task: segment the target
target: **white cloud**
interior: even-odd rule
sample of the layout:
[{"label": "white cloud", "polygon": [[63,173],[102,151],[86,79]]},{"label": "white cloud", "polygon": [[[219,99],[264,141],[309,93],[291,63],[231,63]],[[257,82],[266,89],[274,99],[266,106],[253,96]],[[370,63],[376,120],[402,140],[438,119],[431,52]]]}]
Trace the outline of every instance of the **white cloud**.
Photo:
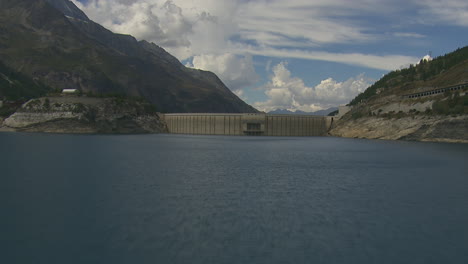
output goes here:
[{"label": "white cloud", "polygon": [[416,63],[418,64],[422,61],[426,61],[427,62],[432,60],[433,59],[430,55],[426,55],[418,62]]},{"label": "white cloud", "polygon": [[220,55],[206,54],[193,57],[192,63],[188,65],[194,68],[206,70],[214,72],[225,83],[227,87],[241,95],[240,89],[256,84],[259,79],[254,67],[252,58],[250,55],[242,56],[241,56],[228,53]]},{"label": "white cloud", "polygon": [[238,90],[233,90],[234,94],[235,94],[240,98],[245,101],[249,100],[247,99],[249,98],[245,95],[244,90],[240,89],[236,89]]},{"label": "white cloud", "polygon": [[157,39],[161,46],[169,46],[180,45],[187,46],[190,44],[187,39],[186,34],[191,30],[189,25],[181,16],[181,10],[174,6],[172,2],[161,3],[146,1],[122,1],[100,0],[91,0],[85,5],[79,6],[89,17],[98,23],[111,30],[118,33],[131,34],[140,39],[152,40]]},{"label": "white cloud", "polygon": [[354,1],[340,0],[292,0],[288,1],[278,0],[260,0],[254,1],[232,0],[194,0],[190,1],[178,0],[89,0],[86,5],[73,0],[84,10],[91,19],[118,33],[132,34],[137,38],[154,42],[166,49],[180,60],[184,60],[205,54],[219,54],[230,53],[242,55],[247,52],[256,55],[329,61],[386,70],[392,70],[414,61],[414,57],[395,55],[382,55],[355,53],[337,53],[321,51],[321,47],[327,44],[338,44],[372,42],[384,38],[377,33],[370,33],[372,28],[362,16],[366,14],[382,15],[386,12],[395,12],[395,5],[390,1],[382,1],[358,0]]},{"label": "white cloud", "polygon": [[424,38],[427,36],[418,33],[410,32],[397,32],[393,33],[393,36],[403,38]]},{"label": "white cloud", "polygon": [[365,77],[364,74],[349,79],[343,82],[338,82],[331,78],[326,79],[314,87],[308,87],[303,80],[297,77],[293,77],[287,68],[287,64],[283,62],[273,67],[273,75],[270,81],[263,88],[268,99],[266,101],[254,103],[254,106],[258,109],[266,112],[280,108],[281,109],[298,110],[311,112],[347,103],[358,94],[370,86],[373,80]]},{"label": "white cloud", "polygon": [[351,16],[357,16],[355,7],[361,6],[360,13],[368,11],[371,5],[362,5],[362,1],[355,1],[351,2],[347,1],[332,0],[328,1],[314,1],[296,0],[290,1],[274,0],[272,1],[249,1],[242,5],[239,12],[239,24],[241,36],[249,40],[257,42],[259,46],[283,46],[287,43],[295,43],[300,46],[304,43],[316,44],[335,43],[343,43],[367,41],[374,38],[375,36],[364,32],[368,29],[363,27],[355,20],[348,18]]},{"label": "white cloud", "polygon": [[263,49],[247,48],[248,52],[257,55],[268,56],[282,58],[292,58],[316,60],[328,61],[361,66],[375,69],[386,70],[393,70],[398,68],[399,66],[414,62],[418,57],[395,55],[376,55],[357,53],[336,53],[316,51],[311,51],[295,49],[296,50],[280,49]]},{"label": "white cloud", "polygon": [[[85,4],[72,0],[93,20],[116,33],[130,34],[139,39],[144,39],[160,45],[181,60],[187,59],[195,55],[224,51],[229,37],[237,31],[235,22],[232,21],[235,16],[235,1],[195,0],[191,1],[171,0],[122,0],[118,1],[112,0],[90,0]],[[223,4],[226,9],[222,8]]]}]

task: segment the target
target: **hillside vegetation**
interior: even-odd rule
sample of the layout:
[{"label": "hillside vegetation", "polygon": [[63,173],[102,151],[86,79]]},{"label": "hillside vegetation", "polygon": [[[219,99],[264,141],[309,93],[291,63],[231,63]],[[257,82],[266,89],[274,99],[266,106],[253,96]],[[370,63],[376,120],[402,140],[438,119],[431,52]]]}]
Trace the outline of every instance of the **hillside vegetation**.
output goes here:
[{"label": "hillside vegetation", "polygon": [[377,94],[387,95],[392,94],[397,95],[401,95],[409,93],[418,88],[431,88],[450,86],[462,82],[468,82],[468,45],[455,51],[436,58],[430,61],[422,60],[416,65],[411,65],[407,68],[393,71],[387,74],[363,92],[354,98],[349,104],[353,106],[361,102],[367,101]]},{"label": "hillside vegetation", "polygon": [[[429,61],[421,61],[416,65],[412,65],[408,68],[394,71],[387,74],[350,102],[351,110],[335,123],[329,134],[336,136],[379,139],[457,142],[468,143],[468,102],[467,87],[460,85],[468,83],[468,46]],[[457,85],[457,90],[448,90],[438,93],[426,93],[436,89],[454,86]],[[411,98],[404,95],[423,93],[425,95]]]}]

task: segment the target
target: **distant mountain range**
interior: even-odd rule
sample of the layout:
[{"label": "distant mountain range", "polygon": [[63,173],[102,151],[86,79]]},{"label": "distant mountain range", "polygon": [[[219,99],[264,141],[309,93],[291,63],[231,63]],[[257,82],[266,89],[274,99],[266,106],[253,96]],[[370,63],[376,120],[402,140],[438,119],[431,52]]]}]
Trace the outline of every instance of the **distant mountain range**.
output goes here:
[{"label": "distant mountain range", "polygon": [[292,111],[285,109],[278,109],[268,112],[270,114],[283,114],[302,115],[314,115],[325,116],[339,109],[337,108],[339,107],[334,107],[323,110],[321,110],[314,112],[309,112],[299,111],[301,110]]},{"label": "distant mountain range", "polygon": [[115,34],[89,19],[85,14],[70,1],[66,0],[0,0],[0,63],[10,72],[14,72],[23,79],[28,78],[39,86],[54,89],[74,88],[86,93],[100,94],[111,93],[145,98],[156,106],[157,110],[161,112],[259,112],[244,102],[228,89],[216,75],[210,72],[187,68],[174,57],[157,45],[143,40],[139,41],[129,35]]}]

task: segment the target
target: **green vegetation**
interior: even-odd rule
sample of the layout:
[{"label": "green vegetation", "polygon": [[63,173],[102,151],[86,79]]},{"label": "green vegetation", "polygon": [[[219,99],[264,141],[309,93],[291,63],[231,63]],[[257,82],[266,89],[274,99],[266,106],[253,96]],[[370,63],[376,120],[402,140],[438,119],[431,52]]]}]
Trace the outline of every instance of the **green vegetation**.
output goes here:
[{"label": "green vegetation", "polygon": [[85,112],[86,108],[84,105],[85,104],[79,103],[77,103],[77,105],[76,103],[72,112],[75,113],[81,113]]},{"label": "green vegetation", "polygon": [[39,97],[44,95],[48,92],[53,90],[51,88],[44,85],[36,82],[27,76],[15,71],[7,66],[0,62],[0,101],[2,97],[5,101],[25,101],[29,99]]},{"label": "green vegetation", "polygon": [[15,112],[17,108],[16,107],[12,107],[7,105],[4,105],[4,106],[0,108],[0,117],[7,117],[11,115]]},{"label": "green vegetation", "polygon": [[144,104],[144,112],[150,114],[155,114],[157,111],[158,113],[157,108],[154,104],[146,103],[148,104]]},{"label": "green vegetation", "polygon": [[439,100],[435,102],[434,102],[432,111],[434,114],[443,115],[455,115],[468,114],[468,95],[461,96],[459,95],[461,94],[457,93],[451,97],[445,100]]},{"label": "green vegetation", "polygon": [[5,117],[9,116],[15,112],[23,103],[32,98],[40,97],[41,96],[52,90],[51,88],[39,83],[35,82],[30,78],[10,68],[5,65],[0,61],[0,100],[3,101],[3,105],[0,109],[0,117]]},{"label": "green vegetation", "polygon": [[50,103],[50,102],[49,98],[46,98],[44,102],[43,106],[45,110],[50,110],[50,106],[51,108]]},{"label": "green vegetation", "polygon": [[139,110],[138,113],[141,114],[152,114],[158,112],[158,110],[156,106],[143,97],[135,96],[130,96],[120,93],[97,93],[89,92],[84,95],[89,97],[104,98],[112,98],[114,102],[117,106],[121,106],[134,107]]},{"label": "green vegetation", "polygon": [[413,117],[417,115],[444,115],[451,116],[464,115],[468,114],[468,94],[461,96],[458,92],[447,98],[441,97],[434,102],[432,106],[432,109],[428,108],[423,112],[413,109],[406,113],[401,111],[397,112],[393,111],[381,114],[382,110],[380,108],[377,113],[367,112],[365,108],[359,108],[353,109],[351,115],[351,119],[355,120],[363,117],[376,116],[383,118],[390,119],[394,118],[399,119],[405,117]]},{"label": "green vegetation", "polygon": [[[387,74],[368,88],[362,93],[357,96],[351,101],[349,105],[355,105],[362,101],[366,101],[373,96],[377,95],[377,91],[391,90],[395,94],[401,93],[420,86],[430,86],[434,85],[441,86],[447,86],[455,84],[463,78],[462,73],[455,74],[455,76],[448,76],[444,78],[443,73],[463,63],[468,63],[468,46],[466,46],[448,54],[436,58],[431,61],[426,61],[422,60],[418,65],[410,65],[410,67],[405,69],[393,71]],[[466,72],[466,68],[461,70]]]}]

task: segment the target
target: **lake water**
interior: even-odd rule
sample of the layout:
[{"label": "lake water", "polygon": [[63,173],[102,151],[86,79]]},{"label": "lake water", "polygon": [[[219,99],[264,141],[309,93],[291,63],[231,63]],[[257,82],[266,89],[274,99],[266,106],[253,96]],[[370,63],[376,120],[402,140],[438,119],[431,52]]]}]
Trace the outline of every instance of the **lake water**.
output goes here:
[{"label": "lake water", "polygon": [[178,135],[133,135],[119,136],[0,133],[0,263],[258,263],[468,263],[468,145],[364,140],[320,137],[302,138],[190,136]]}]

